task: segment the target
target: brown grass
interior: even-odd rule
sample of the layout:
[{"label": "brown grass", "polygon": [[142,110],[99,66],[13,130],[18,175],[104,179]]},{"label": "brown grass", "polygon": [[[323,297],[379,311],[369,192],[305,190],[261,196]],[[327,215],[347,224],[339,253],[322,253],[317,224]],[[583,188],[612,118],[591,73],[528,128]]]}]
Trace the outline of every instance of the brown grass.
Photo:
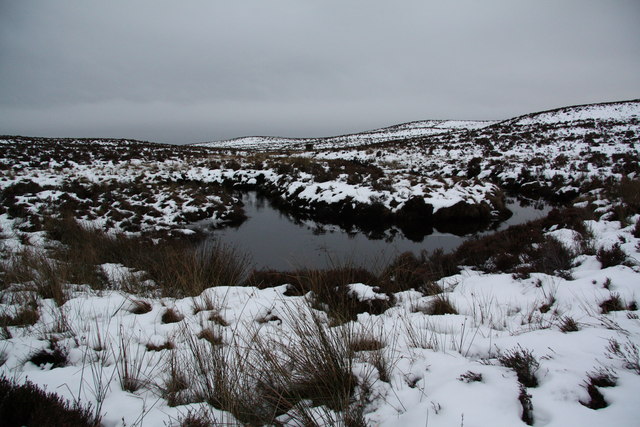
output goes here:
[{"label": "brown grass", "polygon": [[0,327],[5,328],[11,326],[26,326],[35,324],[39,318],[39,313],[36,305],[25,306],[19,307],[14,314],[7,312],[0,314]]},{"label": "brown grass", "polygon": [[142,300],[133,300],[131,301],[132,305],[129,311],[133,314],[138,314],[138,315],[147,313],[151,311],[152,310],[152,306],[150,302]]},{"label": "brown grass", "polygon": [[161,322],[165,324],[174,323],[180,322],[184,317],[177,310],[173,308],[166,308],[161,317]]},{"label": "brown grass", "polygon": [[51,220],[46,223],[50,237],[63,243],[64,247],[53,253],[57,259],[72,260],[75,283],[88,283],[94,286],[104,286],[104,278],[97,273],[96,266],[103,263],[118,263],[142,272],[158,286],[164,295],[179,297],[199,295],[204,289],[215,286],[240,284],[244,280],[248,263],[247,256],[218,242],[206,241],[195,243],[184,240],[162,240],[156,244],[144,237],[129,237],[122,235],[108,235],[96,229],[88,229],[81,226],[70,217],[59,220]]},{"label": "brown grass", "polygon": [[67,299],[66,283],[69,283],[70,273],[66,265],[51,259],[45,253],[38,251],[26,249],[12,256],[8,264],[5,268],[5,280],[7,284],[16,283],[24,283],[44,299],[53,299],[59,306],[65,303]]},{"label": "brown grass", "polygon": [[448,295],[441,293],[432,298],[425,307],[417,307],[413,310],[421,312],[428,315],[437,315],[454,314],[458,314],[457,310],[450,300]]}]

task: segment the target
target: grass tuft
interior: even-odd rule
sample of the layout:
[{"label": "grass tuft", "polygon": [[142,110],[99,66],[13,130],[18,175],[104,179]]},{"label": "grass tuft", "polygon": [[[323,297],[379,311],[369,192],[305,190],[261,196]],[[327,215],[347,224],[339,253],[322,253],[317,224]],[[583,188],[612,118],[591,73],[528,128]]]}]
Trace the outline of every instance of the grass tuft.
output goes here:
[{"label": "grass tuft", "polygon": [[163,313],[161,317],[161,322],[165,324],[174,323],[180,322],[184,317],[176,310],[173,308],[167,308]]},{"label": "grass tuft", "polygon": [[477,382],[481,382],[483,381],[483,377],[481,373],[471,372],[473,371],[468,371],[463,374],[461,374],[458,378],[458,380],[466,383]]},{"label": "grass tuft", "polygon": [[599,304],[602,314],[606,314],[615,311],[621,311],[627,309],[620,295],[616,293],[612,293],[610,297]]},{"label": "grass tuft", "polygon": [[628,339],[622,344],[615,339],[610,339],[606,351],[607,358],[620,360],[625,368],[633,371],[640,376],[640,351],[637,345]]},{"label": "grass tuft", "polygon": [[197,336],[199,339],[203,339],[207,341],[213,345],[223,345],[223,339],[221,334],[215,331],[211,328],[205,328],[199,332]]},{"label": "grass tuft", "polygon": [[146,347],[147,351],[154,351],[171,350],[175,348],[175,344],[170,340],[168,340],[161,344],[146,343]]},{"label": "grass tuft", "polygon": [[151,311],[152,311],[152,306],[150,302],[142,300],[133,300],[131,301],[132,305],[129,311],[133,314],[137,314],[138,315],[147,313]]},{"label": "grass tuft", "polygon": [[526,387],[537,387],[538,381],[535,375],[536,372],[539,368],[540,364],[531,351],[518,346],[518,347],[510,350],[499,356],[498,359],[499,363],[504,366],[512,369],[516,372],[519,382]]},{"label": "grass tuft", "polygon": [[428,315],[437,315],[454,314],[458,314],[458,311],[450,300],[448,295],[441,293],[434,296],[428,303],[426,307],[417,307],[414,309]]},{"label": "grass tuft", "polygon": [[566,316],[567,317],[563,317],[559,326],[560,330],[565,333],[571,332],[575,332],[579,330],[579,326],[578,324],[572,317]]}]

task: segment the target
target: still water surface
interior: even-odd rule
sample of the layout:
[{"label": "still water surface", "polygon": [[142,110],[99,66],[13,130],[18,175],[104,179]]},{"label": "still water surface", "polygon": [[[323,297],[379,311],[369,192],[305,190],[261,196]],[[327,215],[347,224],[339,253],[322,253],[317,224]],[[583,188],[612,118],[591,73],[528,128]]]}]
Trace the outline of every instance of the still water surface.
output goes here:
[{"label": "still water surface", "polygon": [[[435,231],[420,242],[410,241],[400,232],[389,232],[386,239],[372,239],[361,233],[348,233],[338,227],[323,225],[308,221],[301,223],[272,207],[269,201],[259,196],[254,191],[242,195],[248,219],[237,228],[228,228],[212,231],[213,237],[250,255],[256,269],[266,269],[287,270],[299,268],[323,268],[342,265],[347,262],[373,270],[382,267],[399,254],[408,251],[418,254],[423,250],[432,251],[441,247],[445,252],[453,250],[473,235],[461,236]],[[550,208],[546,206],[523,205],[520,201],[510,201],[507,205],[514,215],[499,225],[498,230],[547,215]]]}]

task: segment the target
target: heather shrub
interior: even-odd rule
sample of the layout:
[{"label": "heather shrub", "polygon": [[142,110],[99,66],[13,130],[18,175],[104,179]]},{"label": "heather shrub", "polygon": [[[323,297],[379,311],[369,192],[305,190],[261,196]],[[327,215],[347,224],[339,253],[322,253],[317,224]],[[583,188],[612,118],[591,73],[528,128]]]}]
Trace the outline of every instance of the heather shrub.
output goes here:
[{"label": "heather shrub", "polygon": [[621,249],[619,244],[614,244],[610,249],[600,248],[597,252],[596,256],[598,260],[602,264],[602,268],[605,268],[623,264],[626,260],[626,253]]},{"label": "heather shrub", "polygon": [[1,424],[6,427],[37,426],[94,427],[100,426],[100,419],[94,416],[91,410],[78,404],[70,404],[54,393],[44,391],[29,381],[20,385],[3,377],[0,381],[0,416]]}]

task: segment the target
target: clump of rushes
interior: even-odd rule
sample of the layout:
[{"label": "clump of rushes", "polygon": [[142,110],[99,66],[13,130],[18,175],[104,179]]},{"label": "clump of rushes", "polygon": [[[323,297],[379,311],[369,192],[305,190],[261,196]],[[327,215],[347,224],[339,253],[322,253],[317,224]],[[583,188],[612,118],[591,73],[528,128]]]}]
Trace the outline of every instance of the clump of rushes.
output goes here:
[{"label": "clump of rushes", "polygon": [[53,299],[59,307],[67,301],[67,293],[65,289],[65,284],[69,282],[70,275],[66,264],[62,263],[50,258],[46,253],[40,251],[28,250],[24,250],[14,255],[13,255],[6,267],[4,281],[8,283],[30,283],[36,293],[43,299]]},{"label": "clump of rushes", "polygon": [[521,384],[520,389],[519,397],[518,398],[521,404],[522,408],[522,414],[521,418],[524,423],[528,425],[534,425],[533,409],[533,405],[531,399],[532,398],[531,394],[527,393],[525,386]]},{"label": "clump of rushes", "polygon": [[[145,278],[153,281],[161,290],[164,296],[180,297],[200,295],[204,289],[214,286],[236,285],[242,283],[245,278],[250,263],[247,255],[217,241],[206,240],[201,242],[194,242],[183,239],[163,239],[154,243],[150,238],[121,235],[108,235],[100,230],[82,227],[72,218],[46,221],[47,229],[50,238],[61,242],[64,246],[55,252],[55,258],[63,261],[63,265],[74,266],[73,260],[79,260],[78,265],[72,269],[72,277],[83,283],[98,285],[105,282],[102,277],[96,276],[96,266],[105,263],[117,263],[145,274]],[[86,271],[79,271],[83,265]]]}]

